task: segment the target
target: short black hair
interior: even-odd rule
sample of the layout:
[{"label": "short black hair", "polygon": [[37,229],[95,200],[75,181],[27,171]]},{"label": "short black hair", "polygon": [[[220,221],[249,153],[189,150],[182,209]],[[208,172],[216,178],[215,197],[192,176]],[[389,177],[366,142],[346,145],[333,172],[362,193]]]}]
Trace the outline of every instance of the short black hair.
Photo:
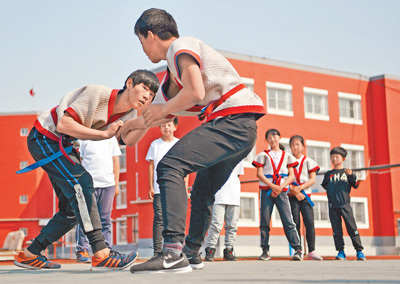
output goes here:
[{"label": "short black hair", "polygon": [[341,155],[344,158],[346,158],[347,154],[347,152],[344,148],[340,147],[335,147],[330,151],[330,155],[337,154]]},{"label": "short black hair", "polygon": [[266,131],[265,138],[266,139],[267,139],[269,134],[274,135],[276,135],[281,136],[280,132],[276,129],[269,129]]},{"label": "short black hair", "polygon": [[122,91],[126,90],[126,84],[127,82],[131,77],[132,81],[132,86],[142,83],[148,87],[150,88],[150,89],[153,93],[157,93],[157,91],[159,87],[159,80],[157,76],[152,72],[147,70],[136,70],[129,75],[125,81]]},{"label": "short black hair", "polygon": [[176,127],[177,124],[178,126],[179,120],[177,116],[175,118],[174,116],[173,123]]},{"label": "short black hair", "polygon": [[297,139],[298,141],[299,139],[303,146],[305,145],[304,140],[304,139],[301,135],[295,135],[291,137],[289,141],[289,146],[291,146],[292,142]]},{"label": "short black hair", "polygon": [[178,30],[177,25],[173,17],[169,13],[164,10],[159,9],[155,8],[151,8],[143,12],[135,24],[134,31],[137,36],[141,35],[146,39],[149,31],[158,36],[162,40],[166,40],[172,37],[176,37],[179,38],[179,34]]}]

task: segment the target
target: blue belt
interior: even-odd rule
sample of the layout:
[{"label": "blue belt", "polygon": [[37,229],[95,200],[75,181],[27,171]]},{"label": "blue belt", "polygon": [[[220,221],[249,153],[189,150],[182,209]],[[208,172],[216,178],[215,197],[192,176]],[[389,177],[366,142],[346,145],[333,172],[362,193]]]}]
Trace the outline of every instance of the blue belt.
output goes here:
[{"label": "blue belt", "polygon": [[[299,191],[304,195],[306,200],[307,200],[313,208],[315,205],[311,199],[305,192],[304,190]],[[292,185],[296,186],[300,186],[295,182],[293,182]]]},{"label": "blue belt", "polygon": [[[273,178],[273,179],[275,178],[274,175],[271,175],[269,174],[264,176],[268,178]],[[272,191],[271,187],[267,192],[267,194],[265,195],[270,196],[272,192]],[[277,174],[281,177],[288,177],[288,175],[286,174]],[[275,180],[272,181],[275,182]]]},{"label": "blue belt", "polygon": [[[28,166],[16,172],[18,174],[20,174],[28,172],[44,165],[64,155],[63,154],[61,151],[59,151],[57,152],[51,156],[44,159],[40,160],[35,163]],[[65,148],[65,152],[68,153],[72,152],[73,146],[68,146],[70,147]]]}]

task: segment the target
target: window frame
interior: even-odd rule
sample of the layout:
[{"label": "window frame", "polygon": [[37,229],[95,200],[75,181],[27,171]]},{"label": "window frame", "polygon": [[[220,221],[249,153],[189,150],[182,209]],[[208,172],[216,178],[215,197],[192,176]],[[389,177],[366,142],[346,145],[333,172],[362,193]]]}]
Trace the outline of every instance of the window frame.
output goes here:
[{"label": "window frame", "polygon": [[311,156],[309,154],[309,148],[316,147],[322,148],[326,148],[328,151],[328,152],[327,158],[328,164],[326,168],[325,165],[321,165],[314,157],[309,157],[311,158],[316,161],[318,165],[321,169],[321,171],[330,170],[331,168],[330,156],[329,153],[331,149],[331,144],[330,142],[322,141],[310,140],[306,140],[305,144],[306,146],[306,155],[307,157]]},{"label": "window frame", "polygon": [[[118,185],[119,186],[119,190],[120,194],[116,196],[116,209],[126,209],[127,207],[128,200],[127,193],[127,181],[120,181]],[[125,193],[125,204],[121,203],[121,199],[124,191]],[[125,189],[124,190],[120,187],[123,185],[125,185]]]},{"label": "window frame", "polygon": [[[363,124],[362,115],[361,95],[342,92],[338,92],[339,115],[339,122],[341,123],[352,124],[361,125]],[[341,98],[343,100],[353,101],[357,101],[359,105],[359,112],[360,118],[356,117],[352,118],[351,117],[343,116],[342,115],[340,111],[340,102]]]},{"label": "window frame", "polygon": [[[362,156],[363,164],[355,166],[358,168],[362,168],[365,167],[365,150],[364,145],[362,145],[346,144],[342,143],[341,146],[342,147],[347,150],[348,154],[353,155],[353,152],[362,152]],[[358,180],[366,180],[366,175],[367,177],[366,171],[357,171],[356,173],[355,171]]]},{"label": "window frame", "polygon": [[[288,84],[266,81],[266,92],[267,112],[269,114],[288,116],[292,117],[294,116],[293,109],[293,96],[292,89],[293,89],[292,85]],[[268,90],[269,88],[283,90],[287,92],[290,92],[290,110],[271,107],[269,103],[269,97],[270,95]]]},{"label": "window frame", "polygon": [[[254,209],[253,207],[254,220],[249,219],[245,219],[239,218],[237,223],[238,227],[259,227],[260,223],[259,216],[259,194],[255,192],[241,192],[240,194],[240,198],[250,198],[254,200]],[[240,210],[242,210],[241,206],[240,205]]]},{"label": "window frame", "polygon": [[[328,121],[330,120],[329,113],[328,91],[329,90],[307,87],[303,87],[304,101],[304,112],[305,118],[319,120]],[[326,114],[319,114],[312,112],[308,112],[307,109],[306,95],[308,94],[312,96],[318,96],[323,98],[326,104],[325,108],[321,107],[321,108],[326,110]],[[314,108],[314,103],[313,106]]]},{"label": "window frame", "polygon": [[120,173],[123,173],[127,172],[127,151],[126,153],[127,148],[126,145],[120,145],[119,147],[121,151],[121,155],[119,156],[120,168]]},{"label": "window frame", "polygon": [[[125,217],[121,217],[116,219],[116,245],[124,245],[128,244],[128,233],[127,218]],[[125,236],[126,240],[122,241],[120,239],[121,234],[120,232],[121,226],[121,222],[124,221],[125,221]]]}]

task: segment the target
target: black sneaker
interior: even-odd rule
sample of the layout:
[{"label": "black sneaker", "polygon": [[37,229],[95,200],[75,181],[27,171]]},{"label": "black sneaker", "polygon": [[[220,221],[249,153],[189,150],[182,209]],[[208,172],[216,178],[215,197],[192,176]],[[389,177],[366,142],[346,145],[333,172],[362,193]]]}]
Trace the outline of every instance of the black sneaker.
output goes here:
[{"label": "black sneaker", "polygon": [[237,258],[235,257],[233,248],[225,248],[223,252],[224,256],[224,258],[223,259],[227,261],[237,261]]},{"label": "black sneaker", "polygon": [[301,252],[301,250],[297,250],[294,254],[292,258],[293,261],[299,261],[303,260],[302,250]]},{"label": "black sneaker", "polygon": [[261,260],[266,261],[271,260],[270,252],[268,250],[264,249],[262,254],[261,255],[258,259]]},{"label": "black sneaker", "polygon": [[131,273],[185,273],[192,272],[192,269],[187,258],[185,254],[178,255],[170,252],[165,252],[161,254],[152,258],[146,262],[135,265],[130,268]]},{"label": "black sneaker", "polygon": [[213,262],[214,261],[214,257],[216,249],[214,248],[209,247],[205,248],[206,255],[204,260],[207,261]]},{"label": "black sneaker", "polygon": [[197,255],[192,255],[187,257],[190,265],[193,270],[200,270],[204,268],[204,264],[201,259],[200,254],[195,254]]}]

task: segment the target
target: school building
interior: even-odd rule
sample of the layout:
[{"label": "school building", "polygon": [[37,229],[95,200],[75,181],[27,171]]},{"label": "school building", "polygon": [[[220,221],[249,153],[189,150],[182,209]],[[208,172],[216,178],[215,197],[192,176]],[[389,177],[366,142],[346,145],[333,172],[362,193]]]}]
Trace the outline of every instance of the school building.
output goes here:
[{"label": "school building", "polygon": [[[259,192],[255,168],[250,165],[256,154],[267,148],[264,136],[267,129],[276,128],[281,132],[283,145],[289,150],[288,141],[292,135],[301,134],[306,140],[306,155],[317,161],[323,172],[330,169],[329,150],[335,146],[341,146],[348,150],[346,166],[354,169],[368,166],[400,163],[399,131],[400,117],[397,112],[400,104],[400,77],[384,75],[369,78],[362,75],[225,52],[221,52],[235,67],[246,85],[261,97],[266,107],[266,115],[258,121],[258,138],[256,146],[245,160],[245,174],[240,177],[242,184],[240,219],[235,250],[238,256],[257,256],[261,254],[259,231]],[[34,162],[26,146],[26,138],[38,113],[1,113],[0,122],[3,138],[0,142],[0,148],[2,159],[0,181],[2,192],[0,202],[0,245],[10,231],[21,230],[26,234],[25,242],[35,237],[57,210],[57,201],[47,176],[42,168],[19,176],[16,171]],[[150,256],[152,252],[152,202],[148,197],[149,180],[148,175],[148,163],[145,159],[150,143],[161,135],[159,129],[154,127],[135,147],[122,147],[120,185],[120,195],[116,198],[112,215],[113,227],[113,242],[116,249],[127,250],[136,247],[143,256]],[[352,191],[352,205],[366,255],[399,254],[400,248],[400,173],[395,168],[391,170],[356,172],[361,183],[358,189]],[[313,194],[316,232],[316,249],[323,257],[336,255],[329,218],[326,194],[320,186],[322,175],[318,175]],[[270,242],[272,256],[289,256],[289,248],[277,211],[274,209]],[[180,122],[176,135],[178,139],[200,123],[196,117],[180,117]],[[75,237],[72,230],[56,245],[72,255]],[[344,227],[347,255],[356,255]],[[222,256],[224,231],[222,231],[216,255]],[[166,68],[155,69],[161,80]],[[190,217],[190,199],[188,199],[187,225]],[[191,174],[189,184],[193,184],[195,174]]]}]

